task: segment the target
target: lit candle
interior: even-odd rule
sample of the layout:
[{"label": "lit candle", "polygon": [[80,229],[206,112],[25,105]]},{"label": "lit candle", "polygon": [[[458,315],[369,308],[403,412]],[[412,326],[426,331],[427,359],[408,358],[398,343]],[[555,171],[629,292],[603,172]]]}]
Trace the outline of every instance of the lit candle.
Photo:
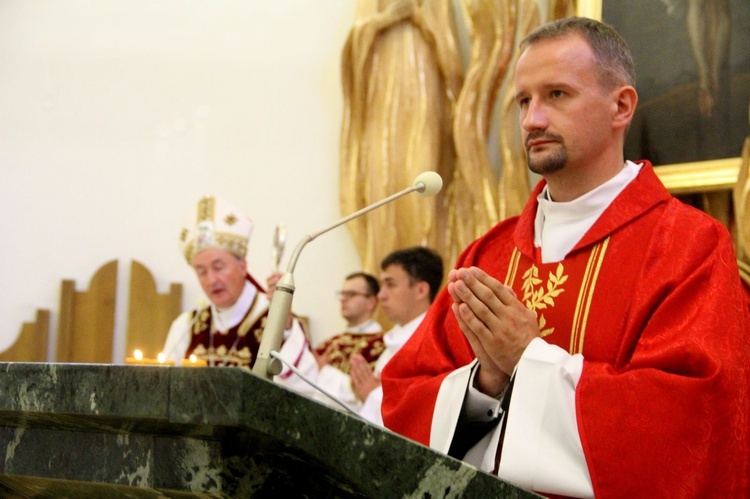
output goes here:
[{"label": "lit candle", "polygon": [[139,349],[136,349],[133,354],[133,357],[128,357],[124,360],[126,364],[137,365],[153,365],[172,366],[174,365],[174,361],[166,359],[166,355],[164,353],[160,353],[156,359],[146,358],[143,356],[143,352]]},{"label": "lit candle", "polygon": [[191,354],[188,359],[181,359],[180,365],[184,367],[207,367],[207,361],[202,359],[198,359],[195,354]]}]

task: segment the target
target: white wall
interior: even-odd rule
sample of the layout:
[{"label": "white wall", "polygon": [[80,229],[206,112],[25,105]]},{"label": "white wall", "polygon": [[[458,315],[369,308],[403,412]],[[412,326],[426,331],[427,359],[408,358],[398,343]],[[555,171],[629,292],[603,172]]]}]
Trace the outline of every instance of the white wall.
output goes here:
[{"label": "white wall", "polygon": [[[180,256],[177,241],[180,225],[202,194],[217,194],[246,211],[256,222],[248,256],[249,268],[261,280],[270,272],[270,247],[275,224],[287,225],[288,241],[283,266],[302,235],[319,230],[342,216],[338,207],[338,152],[342,105],[339,64],[341,50],[354,18],[355,0],[128,0],[86,1],[4,0],[0,7],[0,208],[3,218],[0,255],[2,283],[0,351],[14,343],[23,322],[34,320],[37,307],[52,310],[50,360],[54,349],[61,279],[76,279],[78,291],[88,289],[89,281],[99,266],[114,258],[120,259],[115,359],[123,360],[130,261],[135,258],[151,270],[162,293],[172,281],[185,284],[184,308],[190,308],[201,294],[193,273]],[[320,340],[344,327],[333,294],[345,275],[361,265],[346,227],[341,227],[306,246],[297,266],[294,311],[310,316],[314,336]]]}]

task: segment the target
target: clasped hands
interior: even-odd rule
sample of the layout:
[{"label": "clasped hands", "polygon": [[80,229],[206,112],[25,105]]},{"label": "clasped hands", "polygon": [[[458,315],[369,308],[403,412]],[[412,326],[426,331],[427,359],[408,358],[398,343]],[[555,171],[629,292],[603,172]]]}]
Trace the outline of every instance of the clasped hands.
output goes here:
[{"label": "clasped hands", "polygon": [[350,359],[350,375],[352,383],[352,387],[357,397],[361,402],[365,402],[370,393],[381,385],[381,380],[374,372],[372,368],[365,358],[360,354],[353,354]]},{"label": "clasped hands", "polygon": [[482,392],[494,397],[498,396],[506,387],[515,368],[528,344],[536,337],[541,336],[535,314],[519,301],[514,291],[477,267],[452,269],[449,273],[448,291],[453,300],[452,310],[456,317],[459,325],[469,342],[479,362],[479,369],[475,382],[476,387]]}]

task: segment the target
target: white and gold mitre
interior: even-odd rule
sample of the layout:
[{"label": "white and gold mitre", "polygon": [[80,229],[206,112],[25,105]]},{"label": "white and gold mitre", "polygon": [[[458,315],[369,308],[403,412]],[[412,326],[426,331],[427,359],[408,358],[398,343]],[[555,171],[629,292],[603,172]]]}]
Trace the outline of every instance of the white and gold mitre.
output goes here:
[{"label": "white and gold mitre", "polygon": [[202,250],[209,249],[222,249],[228,251],[241,258],[245,258],[249,240],[253,227],[252,220],[241,212],[221,199],[211,196],[205,196],[197,202],[197,209],[182,229],[180,235],[180,248],[188,263],[192,264],[193,257]]}]

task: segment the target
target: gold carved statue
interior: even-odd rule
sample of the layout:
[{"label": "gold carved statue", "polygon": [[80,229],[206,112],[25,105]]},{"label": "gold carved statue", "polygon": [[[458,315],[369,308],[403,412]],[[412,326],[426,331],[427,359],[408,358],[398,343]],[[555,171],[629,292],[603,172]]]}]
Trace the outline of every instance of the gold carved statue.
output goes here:
[{"label": "gold carved statue", "polygon": [[[376,271],[381,258],[394,249],[421,244],[432,246],[451,264],[464,247],[498,221],[521,211],[530,188],[518,136],[515,110],[512,106],[512,80],[519,39],[542,22],[538,0],[359,0],[355,21],[342,53],[342,79],[344,106],[341,146],[340,200],[343,213],[350,213],[403,189],[422,171],[435,170],[443,177],[445,189],[435,198],[407,196],[348,224],[365,270]],[[574,13],[573,1],[550,1],[545,10],[552,19]]]}]

